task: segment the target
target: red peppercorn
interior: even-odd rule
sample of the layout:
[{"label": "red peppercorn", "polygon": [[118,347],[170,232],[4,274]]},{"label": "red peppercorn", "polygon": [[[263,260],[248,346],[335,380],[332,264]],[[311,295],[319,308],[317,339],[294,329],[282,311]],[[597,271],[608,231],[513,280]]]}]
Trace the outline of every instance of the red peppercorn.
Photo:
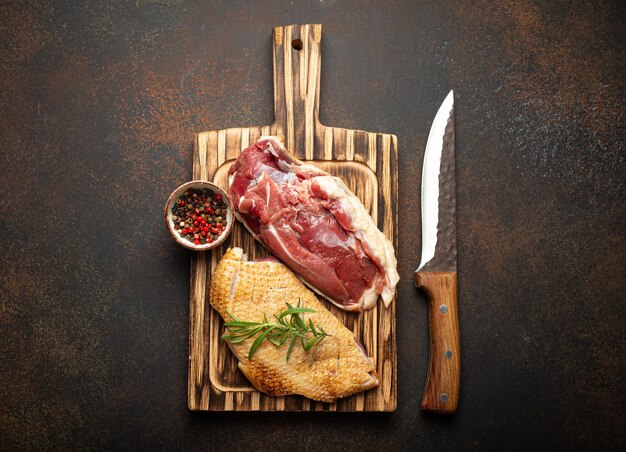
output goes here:
[{"label": "red peppercorn", "polygon": [[216,200],[220,201],[222,198],[222,196],[218,194],[217,194],[215,198],[216,198]]},{"label": "red peppercorn", "polygon": [[195,227],[189,227],[188,229],[189,233],[193,233],[195,229],[193,228]]},{"label": "red peppercorn", "polygon": [[198,226],[199,224],[198,220],[194,220],[193,223],[194,226]]},{"label": "red peppercorn", "polygon": [[186,235],[188,233],[188,229],[186,228],[182,228],[182,233]]},{"label": "red peppercorn", "polygon": [[185,205],[185,201],[183,200],[181,200],[180,203],[181,206],[184,206]]},{"label": "red peppercorn", "polygon": [[194,239],[199,239],[200,237],[200,235],[196,233],[196,234],[193,235]]},{"label": "red peppercorn", "polygon": [[201,234],[203,235],[201,236],[207,236],[207,232],[206,230],[202,230]]},{"label": "red peppercorn", "polygon": [[199,245],[200,244],[200,240],[196,239],[194,239],[194,243],[195,245]]}]

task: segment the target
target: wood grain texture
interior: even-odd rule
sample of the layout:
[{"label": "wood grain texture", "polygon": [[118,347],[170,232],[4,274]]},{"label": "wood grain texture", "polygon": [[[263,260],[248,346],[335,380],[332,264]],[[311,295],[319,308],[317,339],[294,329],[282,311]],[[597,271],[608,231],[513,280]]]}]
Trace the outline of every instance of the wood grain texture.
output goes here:
[{"label": "wood grain texture", "polygon": [[423,410],[445,414],[451,414],[457,411],[460,381],[460,340],[457,301],[457,272],[418,272],[416,276],[416,286],[425,291],[429,299],[429,322],[431,342],[428,374],[421,407]]},{"label": "wood grain texture", "polygon": [[[235,128],[198,133],[195,138],[193,160],[193,177],[212,180],[223,188],[227,188],[227,170],[240,152],[263,135],[283,136],[287,149],[300,159],[311,161],[322,169],[342,178],[346,184],[361,200],[378,226],[397,248],[397,140],[395,135],[329,127],[319,123],[319,92],[322,25],[292,25],[274,28],[273,42],[274,92],[275,121],[272,125],[263,127]],[[311,401],[300,396],[272,397],[257,392],[237,369],[237,361],[220,338],[223,328],[221,317],[210,306],[208,296],[211,274],[227,246],[241,246],[251,259],[269,254],[241,225],[236,224],[230,237],[220,249],[195,255],[192,260],[191,282],[188,405],[191,410],[338,411],[394,411],[397,403],[396,374],[395,300],[388,309],[381,304],[372,310],[358,314],[345,312],[327,302],[324,303],[358,338],[375,362],[381,383],[376,389],[340,400],[332,404]],[[302,49],[297,51],[292,44],[297,39],[301,41]]]}]

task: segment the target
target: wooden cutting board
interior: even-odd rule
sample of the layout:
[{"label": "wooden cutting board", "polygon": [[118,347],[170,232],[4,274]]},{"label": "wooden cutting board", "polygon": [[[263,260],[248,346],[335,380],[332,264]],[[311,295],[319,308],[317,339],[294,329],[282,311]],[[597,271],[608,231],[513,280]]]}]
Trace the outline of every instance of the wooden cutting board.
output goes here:
[{"label": "wooden cutting board", "polygon": [[[323,126],[319,121],[319,99],[322,25],[285,25],[273,29],[273,52],[275,121],[271,126],[234,128],[204,132],[196,135],[193,157],[193,179],[213,180],[226,190],[228,169],[240,152],[263,135],[283,135],[287,149],[301,159],[311,161],[324,170],[340,177],[362,201],[379,227],[397,248],[397,139],[395,135]],[[191,269],[190,330],[188,389],[188,405],[191,410],[232,411],[262,410],[267,411],[393,411],[397,405],[396,370],[395,300],[388,309],[381,302],[371,311],[360,313],[347,313],[326,302],[329,308],[355,335],[375,362],[380,380],[380,387],[331,403],[315,402],[300,396],[271,397],[256,391],[237,368],[237,361],[220,337],[224,329],[221,317],[211,308],[208,297],[211,275],[223,253],[229,246],[241,246],[251,259],[268,255],[267,250],[252,238],[242,225],[236,223],[231,235],[221,248],[209,252],[193,254]]]}]

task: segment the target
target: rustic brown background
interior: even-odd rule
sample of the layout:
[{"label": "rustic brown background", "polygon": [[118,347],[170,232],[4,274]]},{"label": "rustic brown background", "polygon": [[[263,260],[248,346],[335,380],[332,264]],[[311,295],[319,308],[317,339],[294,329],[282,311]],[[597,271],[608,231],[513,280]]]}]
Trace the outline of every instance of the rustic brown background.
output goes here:
[{"label": "rustic brown background", "polygon": [[[623,2],[445,1],[384,2],[366,1],[196,2],[139,0],[126,2],[0,2],[0,449],[135,449],[382,450],[625,449],[625,394],[625,139],[626,9]],[[324,23],[321,120],[328,125],[396,133],[400,142],[400,224],[398,326],[399,405],[396,413],[386,415],[314,414],[196,414],[186,409],[189,272],[190,254],[168,237],[160,213],[169,191],[190,177],[192,133],[204,130],[272,122],[271,29],[275,24]],[[450,88],[456,91],[459,281],[463,371],[459,414],[447,420],[418,411],[427,363],[427,309],[423,298],[412,286],[412,272],[419,261],[419,177],[427,132],[438,106]]]}]

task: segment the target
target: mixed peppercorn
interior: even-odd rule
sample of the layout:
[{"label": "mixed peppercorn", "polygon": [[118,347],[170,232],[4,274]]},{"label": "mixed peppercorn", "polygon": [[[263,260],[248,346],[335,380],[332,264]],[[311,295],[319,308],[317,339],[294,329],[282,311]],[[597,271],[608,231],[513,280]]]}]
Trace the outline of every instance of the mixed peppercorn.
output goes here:
[{"label": "mixed peppercorn", "polygon": [[207,189],[188,189],[172,204],[172,218],[176,230],[182,238],[186,239],[196,245],[200,245],[212,243],[217,240],[226,228],[227,224],[227,209],[221,195],[213,192]]}]

